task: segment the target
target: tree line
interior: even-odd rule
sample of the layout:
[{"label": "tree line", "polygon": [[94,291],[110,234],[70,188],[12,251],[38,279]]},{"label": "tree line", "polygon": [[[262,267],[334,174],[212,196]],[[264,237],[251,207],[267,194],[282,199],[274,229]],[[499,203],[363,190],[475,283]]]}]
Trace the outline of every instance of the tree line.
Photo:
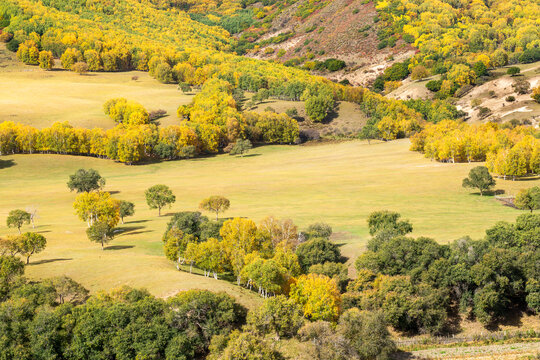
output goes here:
[{"label": "tree line", "polygon": [[509,177],[513,179],[530,174],[540,174],[540,142],[537,131],[530,127],[521,126],[511,129],[502,127],[495,123],[489,123],[478,125],[470,125],[453,121],[443,121],[437,124],[429,124],[425,129],[411,137],[411,150],[424,153],[426,157],[439,161],[448,162],[467,162],[486,161],[487,168],[492,172],[504,178]]}]

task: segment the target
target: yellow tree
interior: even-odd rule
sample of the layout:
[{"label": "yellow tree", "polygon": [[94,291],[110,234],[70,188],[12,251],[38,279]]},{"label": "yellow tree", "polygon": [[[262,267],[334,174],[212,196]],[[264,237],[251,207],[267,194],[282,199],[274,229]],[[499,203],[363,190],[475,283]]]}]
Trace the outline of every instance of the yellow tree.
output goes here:
[{"label": "yellow tree", "polygon": [[78,216],[82,221],[86,221],[89,227],[98,222],[107,224],[110,228],[114,228],[118,223],[120,219],[119,208],[119,201],[112,198],[108,192],[92,192],[88,193],[84,192],[79,194],[76,198],[73,206]]},{"label": "yellow tree", "polygon": [[309,319],[315,321],[319,320],[334,321],[338,319],[341,309],[341,296],[336,281],[324,275],[315,274],[301,275],[294,284],[292,284],[289,297],[303,308],[304,316]]}]

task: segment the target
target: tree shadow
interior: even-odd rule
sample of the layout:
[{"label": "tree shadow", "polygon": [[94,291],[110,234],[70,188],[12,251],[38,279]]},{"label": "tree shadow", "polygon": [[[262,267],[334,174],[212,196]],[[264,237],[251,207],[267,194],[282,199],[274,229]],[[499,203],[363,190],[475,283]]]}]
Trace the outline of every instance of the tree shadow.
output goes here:
[{"label": "tree shadow", "polygon": [[235,157],[240,158],[244,157],[242,158],[254,157],[261,156],[261,154],[257,153],[253,153],[255,154],[247,154],[242,156],[240,155],[235,156]]},{"label": "tree shadow", "polygon": [[25,266],[30,266],[43,264],[60,261],[67,261],[74,260],[71,258],[55,258],[53,259],[48,259],[40,260],[35,262],[31,262],[27,265]]},{"label": "tree shadow", "polygon": [[111,245],[113,246],[108,246],[103,249],[105,250],[119,250],[130,249],[136,247],[133,245]]},{"label": "tree shadow", "polygon": [[49,233],[52,231],[50,230],[42,230],[40,231],[36,231],[36,233],[41,233],[39,234],[44,233]]},{"label": "tree shadow", "polygon": [[121,192],[119,191],[114,190],[112,191],[107,191],[108,193],[112,195],[118,194]]},{"label": "tree shadow", "polygon": [[13,159],[8,159],[6,160],[0,160],[0,169],[8,168],[16,165],[16,164]]},{"label": "tree shadow", "polygon": [[523,325],[522,318],[524,314],[523,310],[518,308],[509,309],[506,313],[504,317],[493,323],[486,326],[486,329],[493,331],[500,331],[502,326],[509,326],[520,327]]},{"label": "tree shadow", "polygon": [[146,233],[152,232],[155,230],[145,230],[143,231],[137,231],[131,232],[128,234],[126,235],[134,235]]},{"label": "tree shadow", "polygon": [[137,221],[133,221],[125,222],[125,224],[135,224],[148,222],[150,220],[135,220]]}]

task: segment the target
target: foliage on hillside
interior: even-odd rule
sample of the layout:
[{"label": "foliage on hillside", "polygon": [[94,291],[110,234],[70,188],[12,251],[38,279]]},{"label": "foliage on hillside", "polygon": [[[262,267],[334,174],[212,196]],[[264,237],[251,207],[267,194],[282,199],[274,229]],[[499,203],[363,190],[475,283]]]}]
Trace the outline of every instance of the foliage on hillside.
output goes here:
[{"label": "foliage on hillside", "polygon": [[420,66],[427,68],[428,72],[417,71],[419,76],[424,77],[430,74],[443,74],[443,78],[437,89],[442,97],[453,95],[459,88],[474,84],[477,78],[486,75],[486,69],[519,63],[528,63],[540,60],[540,33],[538,23],[540,15],[540,5],[537,1],[497,0],[486,3],[474,0],[448,1],[439,0],[429,1],[403,0],[376,0],[380,20],[384,24],[379,30],[379,37],[383,47],[401,37],[419,50],[407,66],[411,71]]}]

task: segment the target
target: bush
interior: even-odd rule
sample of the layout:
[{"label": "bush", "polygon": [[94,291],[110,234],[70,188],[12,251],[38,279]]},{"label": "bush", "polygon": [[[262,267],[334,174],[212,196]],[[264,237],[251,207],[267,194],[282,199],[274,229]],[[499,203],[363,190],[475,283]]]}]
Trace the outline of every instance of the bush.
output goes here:
[{"label": "bush", "polygon": [[84,74],[86,74],[88,71],[88,67],[87,63],[83,62],[76,62],[76,63],[72,65],[71,70],[81,75]]},{"label": "bush", "polygon": [[514,76],[520,73],[520,71],[521,71],[519,67],[510,67],[509,69],[508,67],[507,74],[513,76]]},{"label": "bush", "polygon": [[508,102],[514,102],[516,100],[514,96],[508,96],[504,99]]},{"label": "bush", "polygon": [[512,85],[517,94],[521,95],[526,94],[530,92],[530,86],[531,86],[530,82],[524,79],[516,79]]},{"label": "bush", "polygon": [[441,88],[442,84],[442,80],[432,80],[426,83],[426,88],[432,92],[438,92]]}]

